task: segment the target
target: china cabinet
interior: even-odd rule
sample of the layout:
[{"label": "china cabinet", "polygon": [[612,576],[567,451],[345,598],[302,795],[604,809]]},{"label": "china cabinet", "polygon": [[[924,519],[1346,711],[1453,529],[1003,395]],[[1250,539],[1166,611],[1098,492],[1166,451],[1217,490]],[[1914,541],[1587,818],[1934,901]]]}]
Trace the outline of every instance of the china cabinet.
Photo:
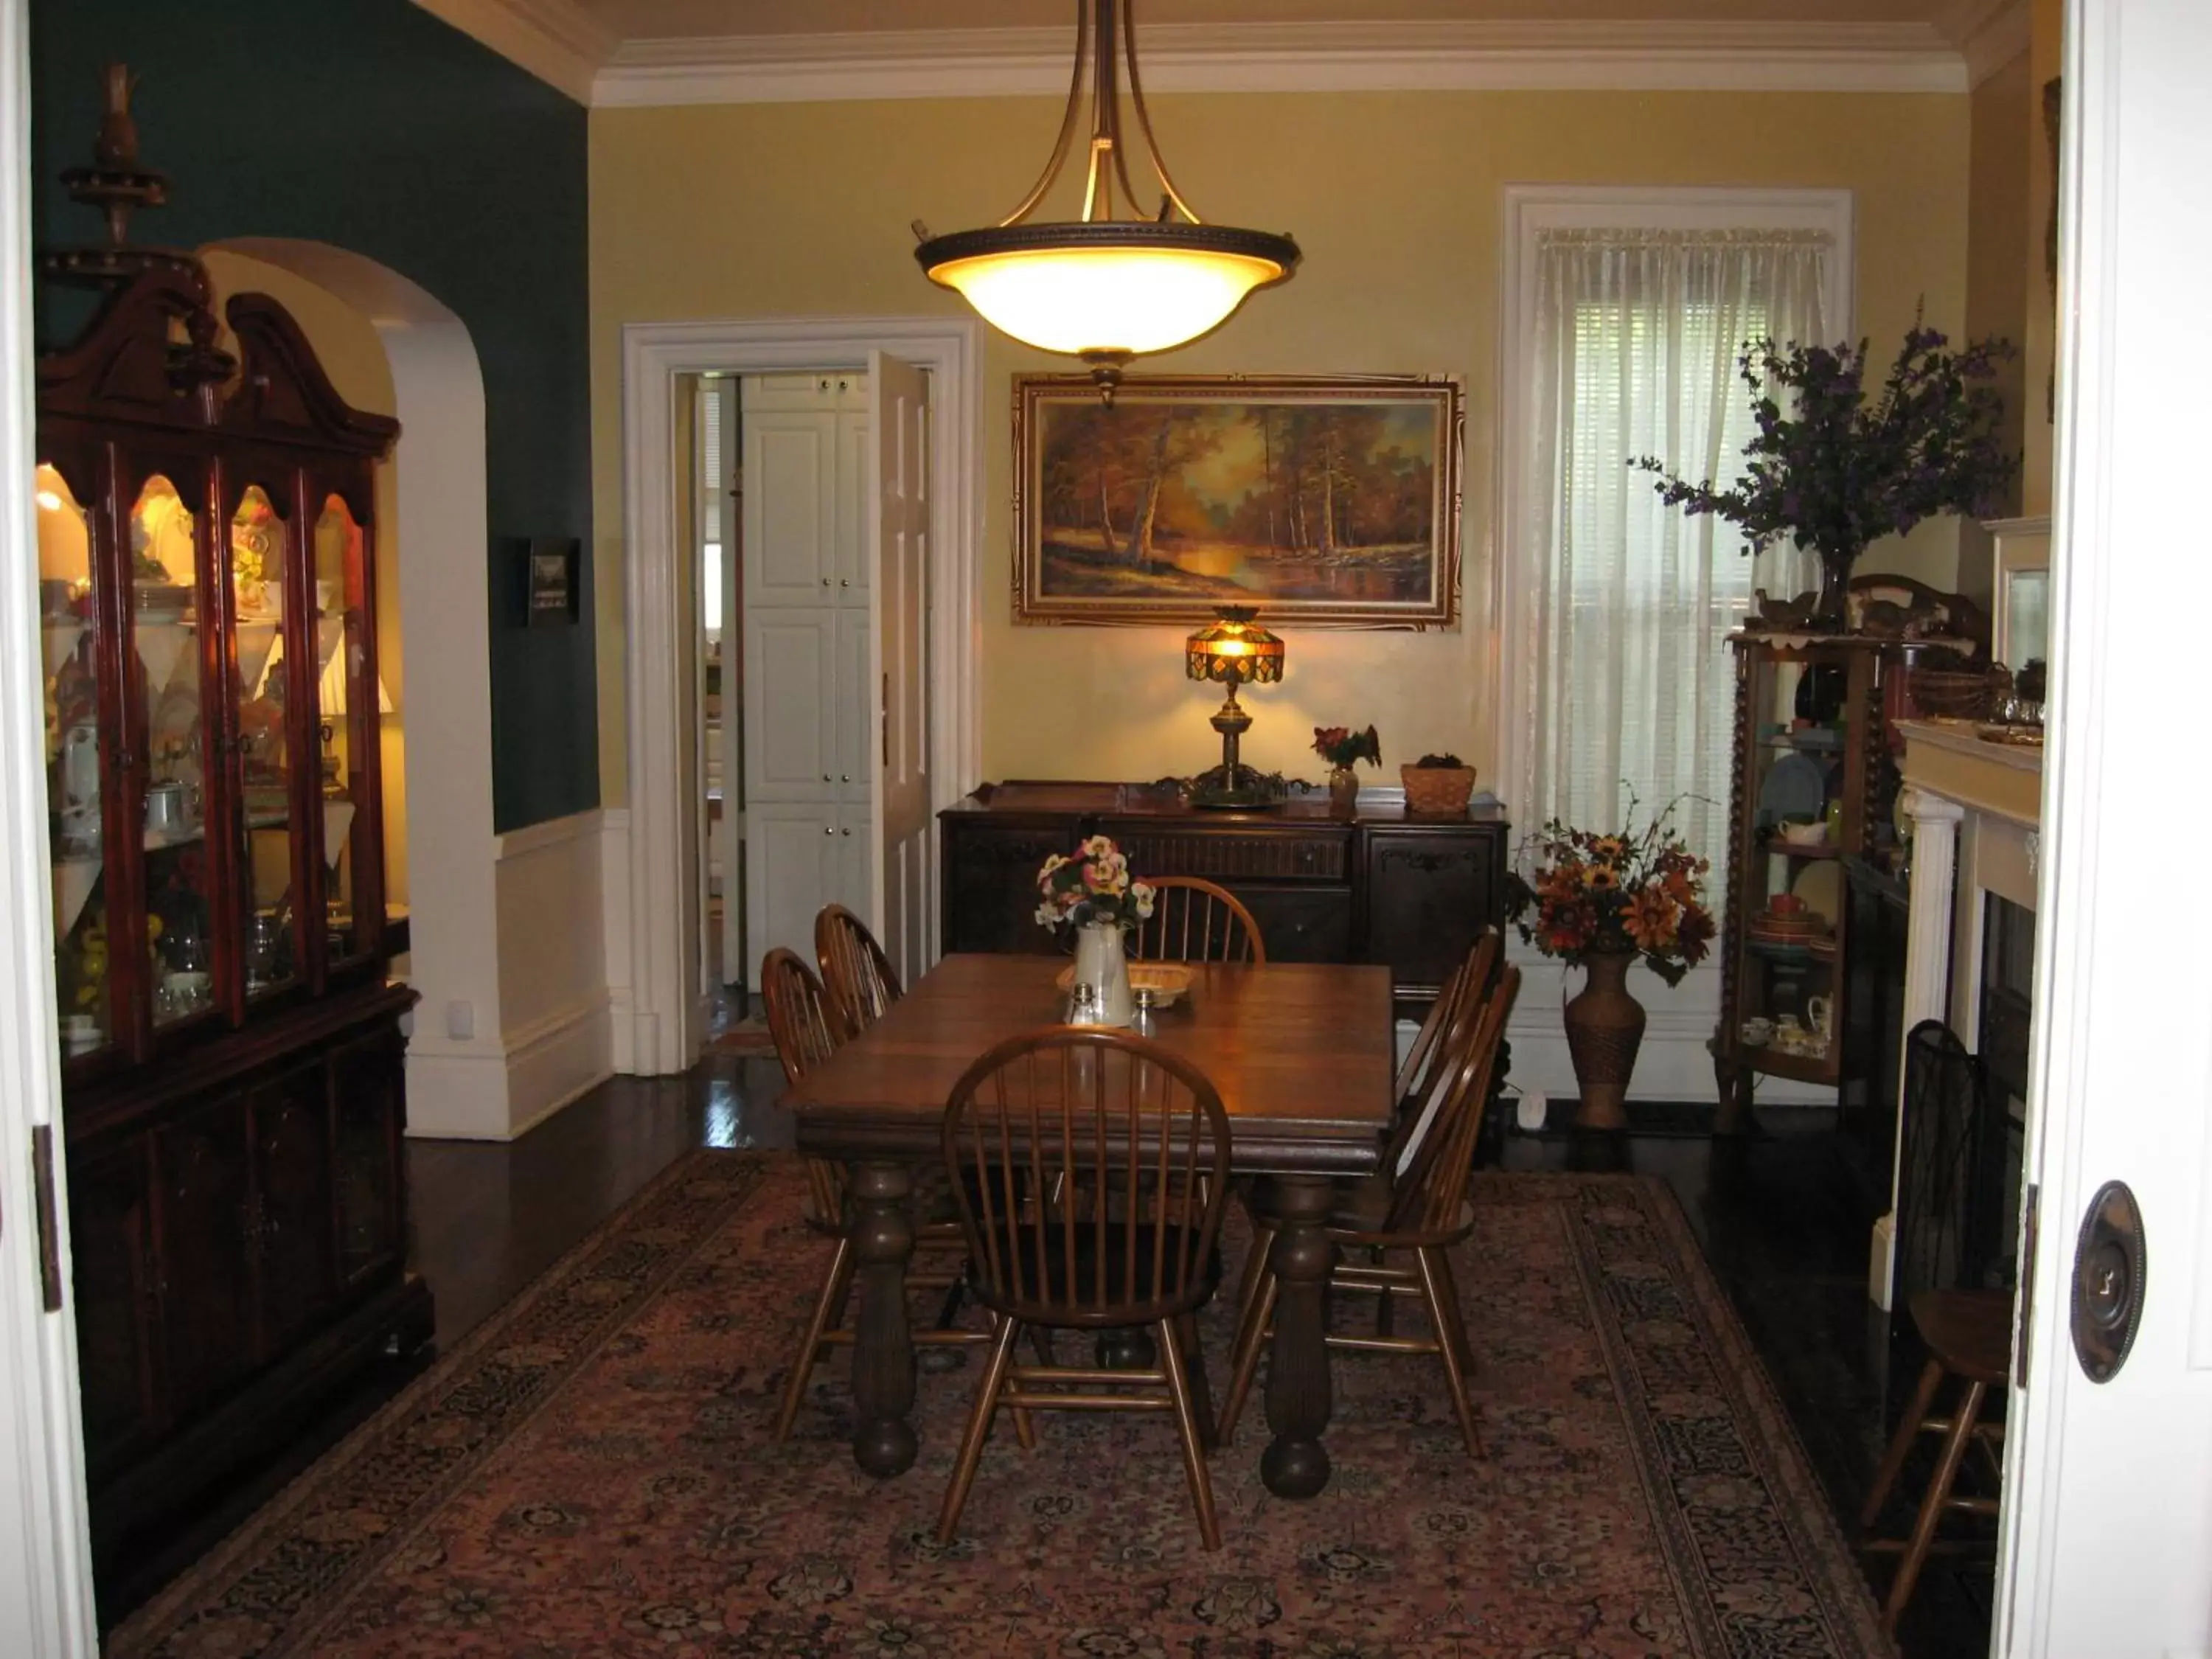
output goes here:
[{"label": "china cabinet", "polygon": [[1718,955],[1723,975],[1721,1019],[1712,1043],[1720,1104],[1715,1127],[1723,1134],[1749,1129],[1754,1091],[1765,1077],[1839,1090],[1879,1057],[1852,1045],[1855,923],[1847,866],[1893,872],[1905,856],[1895,815],[1899,781],[1896,721],[1912,714],[1915,669],[1984,662],[1979,612],[1961,599],[1893,578],[1865,578],[1852,584],[1855,617],[1878,605],[1900,615],[1900,605],[1879,595],[1893,588],[1920,610],[1913,632],[1822,634],[1750,627],[1729,637],[1735,665],[1735,727],[1729,846]]},{"label": "china cabinet", "polygon": [[428,1291],[406,1271],[402,1019],[413,994],[386,979],[398,930],[385,912],[375,609],[374,469],[396,437],[396,423],[343,404],[288,313],[263,295],[233,297],[219,325],[197,262],[148,253],[135,272],[103,280],[98,312],[77,341],[38,363],[36,483],[53,928],[77,1321],[96,1553],[102,1564],[268,1443],[285,1417],[375,1354],[418,1346],[430,1328]]}]

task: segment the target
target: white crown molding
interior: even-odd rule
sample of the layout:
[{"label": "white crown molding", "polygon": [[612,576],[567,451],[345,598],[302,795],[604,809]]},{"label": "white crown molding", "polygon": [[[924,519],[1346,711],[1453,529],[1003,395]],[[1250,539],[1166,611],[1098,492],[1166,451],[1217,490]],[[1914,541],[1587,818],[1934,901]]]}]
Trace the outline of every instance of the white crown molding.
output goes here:
[{"label": "white crown molding", "polygon": [[[1564,21],[1158,25],[1145,31],[1140,44],[1146,89],[1158,92],[1315,92],[1539,89],[1887,92],[1960,94],[1970,89],[1966,61],[1959,47],[1929,24],[1803,24],[1620,23]],[[1055,27],[938,30],[635,40],[623,44],[599,74],[591,97],[595,107],[1065,94],[1070,74],[1070,33]]]},{"label": "white crown molding", "polygon": [[591,102],[595,76],[620,46],[620,38],[573,0],[413,0],[416,4],[580,103]]},{"label": "white crown molding", "polygon": [[1970,88],[1978,88],[2015,58],[2029,50],[2032,22],[2031,0],[1955,0],[1936,24],[1943,36],[1956,44],[1965,58]]}]

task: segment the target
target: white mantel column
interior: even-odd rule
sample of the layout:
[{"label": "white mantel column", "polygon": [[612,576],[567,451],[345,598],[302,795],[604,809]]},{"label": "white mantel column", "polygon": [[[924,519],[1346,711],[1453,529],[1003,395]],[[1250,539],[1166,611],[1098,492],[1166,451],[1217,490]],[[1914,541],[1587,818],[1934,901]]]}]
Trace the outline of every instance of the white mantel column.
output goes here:
[{"label": "white mantel column", "polygon": [[[1905,973],[1900,1040],[1923,1020],[1948,1018],[1954,890],[1956,882],[1959,829],[1965,809],[1958,803],[1922,787],[1908,787],[1901,800],[1913,823]],[[1869,1296],[1885,1311],[1891,1307],[1893,1282],[1895,1213],[1901,1182],[1905,1141],[1904,1091],[1909,1068],[1900,1050],[1899,1103],[1891,1210],[1875,1224],[1869,1258]]]}]

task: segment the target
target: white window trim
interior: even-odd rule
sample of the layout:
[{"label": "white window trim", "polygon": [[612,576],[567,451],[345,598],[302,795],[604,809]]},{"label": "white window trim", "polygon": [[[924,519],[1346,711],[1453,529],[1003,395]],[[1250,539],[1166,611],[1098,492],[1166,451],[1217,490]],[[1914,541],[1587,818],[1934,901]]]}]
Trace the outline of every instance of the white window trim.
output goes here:
[{"label": "white window trim", "polygon": [[[1513,815],[1527,804],[1511,799],[1526,763],[1533,729],[1515,690],[1530,678],[1522,630],[1514,625],[1531,586],[1515,527],[1523,522],[1533,426],[1522,416],[1534,347],[1538,243],[1541,232],[1565,229],[1819,230],[1834,240],[1822,301],[1835,340],[1850,339],[1855,331],[1855,209],[1852,191],[1838,189],[1510,185],[1504,191],[1499,335],[1490,592],[1493,665],[1494,753],[1516,841],[1535,827]],[[1698,968],[1673,992],[1639,969],[1634,984],[1650,1018],[1632,1092],[1641,1099],[1711,1099],[1717,1089],[1705,1046],[1717,1018],[1719,979],[1717,957]],[[1529,1092],[1572,1092],[1575,1085],[1555,1007],[1566,986],[1565,967],[1509,938],[1508,956],[1524,969],[1525,988],[1510,1028],[1516,1082]],[[1833,1093],[1767,1079],[1760,1097],[1771,1103],[1832,1102]],[[1725,901],[1718,879],[1708,891],[1717,909]]]}]

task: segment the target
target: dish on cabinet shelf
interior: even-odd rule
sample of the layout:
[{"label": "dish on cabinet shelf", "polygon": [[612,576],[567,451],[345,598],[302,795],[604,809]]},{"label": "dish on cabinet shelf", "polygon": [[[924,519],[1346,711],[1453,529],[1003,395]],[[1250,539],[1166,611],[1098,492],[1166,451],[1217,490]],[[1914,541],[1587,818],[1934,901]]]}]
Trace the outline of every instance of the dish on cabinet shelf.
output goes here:
[{"label": "dish on cabinet shelf", "polygon": [[1778,757],[1761,785],[1759,803],[1759,818],[1773,823],[1790,818],[1820,820],[1825,812],[1826,783],[1821,766],[1795,749]]},{"label": "dish on cabinet shelf", "polygon": [[1807,912],[1822,919],[1832,931],[1839,918],[1842,907],[1842,870],[1834,860],[1808,864],[1798,872],[1790,891],[1805,904]]}]

